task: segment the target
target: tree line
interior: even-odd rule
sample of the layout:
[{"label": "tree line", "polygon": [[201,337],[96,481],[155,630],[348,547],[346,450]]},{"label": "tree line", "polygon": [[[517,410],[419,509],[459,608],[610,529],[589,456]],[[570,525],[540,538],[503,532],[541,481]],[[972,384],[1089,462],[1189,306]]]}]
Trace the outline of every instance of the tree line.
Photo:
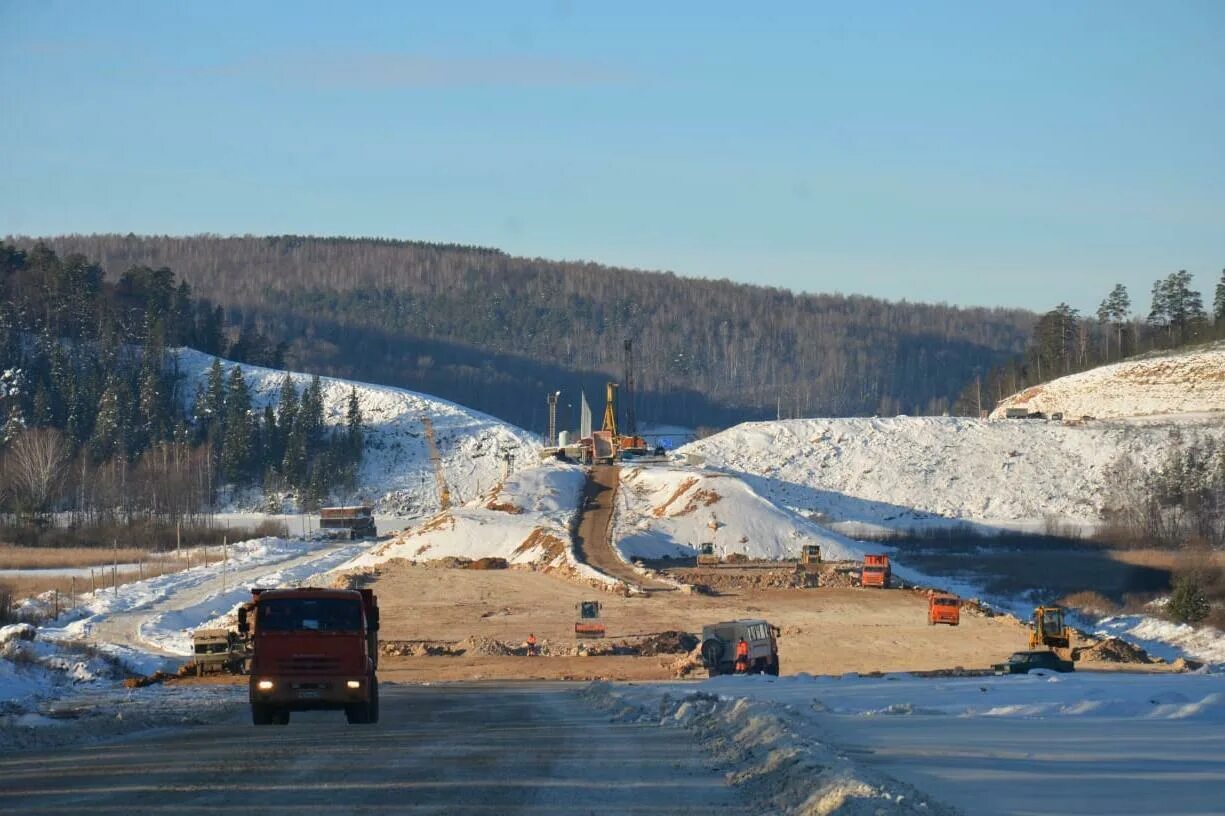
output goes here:
[{"label": "tree line", "polygon": [[199,297],[167,267],[133,266],[110,282],[100,266],[77,253],[62,257],[41,243],[27,252],[0,241],[0,453],[4,454],[0,482],[0,512],[37,522],[53,510],[70,510],[76,523],[95,524],[142,519],[196,522],[209,513],[223,485],[295,493],[304,504],[317,504],[333,490],[352,483],[362,452],[362,418],[355,390],[351,395],[347,428],[334,433],[325,429],[318,377],[300,395],[288,376],[276,403],[256,412],[238,365],[224,379],[219,359],[194,394],[185,393],[185,379],[168,347],[187,345],[213,355],[228,354],[250,364],[281,365],[284,349],[252,324],[236,326],[227,321],[223,308]]},{"label": "tree line", "polygon": [[561,389],[564,403],[577,405],[580,388],[598,403],[606,381],[622,380],[624,339],[635,340],[636,414],[645,421],[717,426],[778,416],[937,413],[948,410],[967,379],[1023,352],[1036,318],[1033,312],[886,301],[869,297],[798,294],[786,290],[569,261],[518,258],[487,248],[360,238],[76,235],[45,239],[60,252],[84,252],[109,268],[166,263],[191,280],[197,291],[222,305],[231,324],[251,326],[285,346],[285,358],[291,367],[413,388],[467,404],[527,428],[544,429],[546,393]]},{"label": "tree line", "polygon": [[1094,316],[1084,316],[1066,303],[1061,303],[1038,318],[1025,353],[995,367],[966,385],[956,403],[957,412],[973,416],[1006,397],[1034,385],[1145,352],[1172,349],[1225,338],[1225,269],[1215,287],[1211,311],[1206,309],[1202,293],[1192,287],[1192,275],[1184,269],[1153,281],[1148,312],[1134,312],[1131,295],[1123,284],[1116,284],[1101,302]]}]

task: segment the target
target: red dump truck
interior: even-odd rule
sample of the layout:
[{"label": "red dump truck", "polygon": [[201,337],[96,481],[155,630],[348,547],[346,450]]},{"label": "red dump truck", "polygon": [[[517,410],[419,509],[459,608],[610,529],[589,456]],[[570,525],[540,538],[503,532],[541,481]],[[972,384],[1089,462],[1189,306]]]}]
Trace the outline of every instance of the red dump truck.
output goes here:
[{"label": "red dump truck", "polygon": [[370,724],[379,721],[379,702],[377,678],[379,611],[373,591],[316,588],[252,589],[252,600],[239,609],[239,633],[249,637],[251,649],[249,696],[254,725],[288,724],[291,711],[328,709],[344,711],[349,724]]},{"label": "red dump truck", "polygon": [[889,588],[891,579],[891,569],[888,555],[881,554],[865,554],[863,566],[861,572],[861,586],[868,587]]}]

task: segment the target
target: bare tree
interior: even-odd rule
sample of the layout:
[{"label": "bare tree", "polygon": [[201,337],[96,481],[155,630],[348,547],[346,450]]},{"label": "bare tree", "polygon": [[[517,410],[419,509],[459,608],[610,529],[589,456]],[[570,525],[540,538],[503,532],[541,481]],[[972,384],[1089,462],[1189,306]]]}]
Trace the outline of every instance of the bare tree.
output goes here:
[{"label": "bare tree", "polygon": [[13,440],[4,459],[4,477],[19,512],[35,515],[45,514],[52,508],[52,504],[59,496],[70,458],[70,449],[60,432],[52,428],[36,428],[25,430]]}]

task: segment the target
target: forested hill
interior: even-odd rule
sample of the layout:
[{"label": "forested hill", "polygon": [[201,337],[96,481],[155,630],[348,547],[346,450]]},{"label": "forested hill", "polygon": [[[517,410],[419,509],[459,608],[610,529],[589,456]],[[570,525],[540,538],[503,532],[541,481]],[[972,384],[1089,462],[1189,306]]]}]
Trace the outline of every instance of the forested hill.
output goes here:
[{"label": "forested hill", "polygon": [[[575,262],[511,257],[495,249],[386,240],[295,237],[157,237],[94,235],[43,239],[60,254],[78,252],[100,263],[114,279],[131,266],[169,267],[198,293],[226,307],[231,323],[257,325],[274,340],[289,342],[286,362],[292,368],[407,387],[452,399],[533,429],[543,428],[546,392],[563,390],[563,426],[571,423],[565,412],[581,386],[598,412],[606,379],[621,380],[624,339],[634,338],[639,420],[696,425],[723,425],[744,419],[800,415],[839,415],[939,412],[947,407],[970,378],[1023,350],[1036,316],[1020,310],[968,309],[836,295],[797,295],[785,290]],[[17,245],[30,248],[36,239],[18,238]]]}]

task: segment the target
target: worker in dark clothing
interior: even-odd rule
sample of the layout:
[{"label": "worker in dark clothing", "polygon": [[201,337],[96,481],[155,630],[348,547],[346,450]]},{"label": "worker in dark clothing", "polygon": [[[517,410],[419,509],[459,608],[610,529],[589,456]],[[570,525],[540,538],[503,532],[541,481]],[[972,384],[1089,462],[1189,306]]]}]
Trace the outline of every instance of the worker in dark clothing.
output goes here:
[{"label": "worker in dark clothing", "polygon": [[743,637],[739,641],[736,649],[735,672],[740,674],[747,673],[748,669],[749,652],[747,643]]}]

